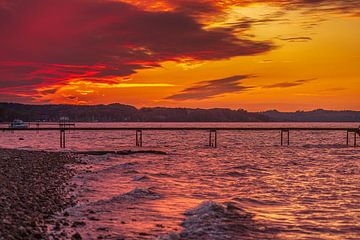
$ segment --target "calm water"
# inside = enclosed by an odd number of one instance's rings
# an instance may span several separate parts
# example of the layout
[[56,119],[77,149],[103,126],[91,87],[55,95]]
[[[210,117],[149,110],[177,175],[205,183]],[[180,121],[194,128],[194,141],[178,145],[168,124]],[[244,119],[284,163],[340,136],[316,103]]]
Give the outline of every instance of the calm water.
[[[360,239],[360,148],[344,147],[346,132],[311,132],[291,133],[291,146],[280,146],[280,132],[218,132],[218,149],[207,148],[208,132],[144,132],[144,149],[165,150],[169,155],[97,156],[86,156],[88,164],[79,168],[79,174],[73,181],[82,184],[78,206],[68,209],[72,221],[84,221],[87,225],[76,228],[86,239],[101,237],[116,239],[122,236],[126,239],[153,239],[174,232],[180,232],[184,230],[180,224],[186,219],[185,212],[200,205],[205,201],[212,201],[220,204],[229,202],[246,211],[254,214],[254,221],[263,227],[261,232],[268,234],[268,238],[287,239]],[[69,149],[93,150],[104,149],[135,149],[135,132],[72,132],[67,135],[67,145]],[[59,133],[44,132],[39,134],[23,133],[2,133],[0,140],[0,147],[32,148],[50,150],[57,150],[59,145]],[[99,124],[98,126],[256,126],[345,127],[357,127],[358,123],[334,124],[292,123],[260,124],[256,123],[236,124],[176,124],[142,124]],[[239,235],[227,239],[242,239]],[[80,124],[77,126],[88,126],[88,124]],[[68,232],[75,230],[69,227]]]

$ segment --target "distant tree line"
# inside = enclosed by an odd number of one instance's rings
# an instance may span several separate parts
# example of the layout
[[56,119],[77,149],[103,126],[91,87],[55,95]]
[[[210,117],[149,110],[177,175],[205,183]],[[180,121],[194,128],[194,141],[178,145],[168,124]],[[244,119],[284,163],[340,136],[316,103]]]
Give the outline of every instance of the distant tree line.
[[10,122],[16,119],[20,119],[24,121],[58,121],[63,117],[67,117],[70,121],[79,122],[271,122],[279,122],[283,121],[296,122],[360,122],[360,112],[354,111],[331,111],[323,110],[288,112],[280,112],[275,110],[264,112],[248,112],[242,109],[234,110],[222,108],[206,109],[176,108],[163,108],[159,107],[153,108],[144,108],[138,109],[129,105],[120,104],[98,105],[29,105],[13,103],[0,103],[0,122]]
[[79,122],[167,122],[250,122],[269,121],[268,117],[262,114],[256,113],[251,113],[244,110],[234,110],[218,108],[214,109],[201,109],[179,108],[144,108],[138,109],[132,106],[120,104],[100,105],[85,106],[83,105],[28,105],[12,103],[0,103],[0,121],[5,122],[9,122],[15,119],[20,119],[24,121],[58,121],[63,117],[68,117],[70,121]]
[[281,112],[274,110],[261,113],[262,114],[270,119],[270,121],[283,122],[359,122],[360,125],[360,111],[332,111],[328,110],[318,109],[319,110],[308,111],[286,112]]

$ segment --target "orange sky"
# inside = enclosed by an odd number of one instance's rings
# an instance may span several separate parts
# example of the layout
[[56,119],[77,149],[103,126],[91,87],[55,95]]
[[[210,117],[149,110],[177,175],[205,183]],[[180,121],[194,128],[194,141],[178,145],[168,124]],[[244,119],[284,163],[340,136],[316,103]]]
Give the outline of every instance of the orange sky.
[[258,0],[237,1],[183,0],[126,0],[122,1],[98,0],[35,0],[30,2],[23,0],[0,0],[0,33],[2,37],[0,41],[0,102],[92,104],[117,102],[138,106],[199,107],[203,108],[224,107],[236,109],[242,108],[254,111],[273,109],[287,111],[315,109],[319,108],[360,110],[360,2],[353,0],[346,1],[328,0],[317,1],[285,0],[262,1]]

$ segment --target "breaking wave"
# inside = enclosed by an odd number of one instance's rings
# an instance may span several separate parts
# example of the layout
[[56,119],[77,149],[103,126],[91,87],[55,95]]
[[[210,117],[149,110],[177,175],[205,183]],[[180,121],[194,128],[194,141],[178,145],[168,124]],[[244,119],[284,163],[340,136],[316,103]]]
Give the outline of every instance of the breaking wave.
[[254,215],[238,207],[233,203],[226,203],[222,204],[208,201],[209,202],[204,202],[195,208],[187,211],[185,213],[186,218],[181,225],[184,229],[181,233],[177,234],[173,233],[162,237],[159,239],[166,240],[184,239],[191,240],[204,240],[247,239],[276,239],[276,235],[274,230],[266,227],[256,222],[253,218]]
[[110,199],[104,200],[100,200],[94,203],[97,204],[108,204],[118,202],[138,201],[143,200],[153,200],[160,199],[161,195],[153,190],[152,188],[136,188],[126,193],[115,196]]

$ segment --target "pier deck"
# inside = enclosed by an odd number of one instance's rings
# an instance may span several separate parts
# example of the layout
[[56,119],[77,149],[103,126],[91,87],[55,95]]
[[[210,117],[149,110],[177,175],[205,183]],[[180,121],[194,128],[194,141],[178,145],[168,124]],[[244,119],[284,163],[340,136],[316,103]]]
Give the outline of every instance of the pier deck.
[[32,131],[36,132],[43,131],[56,131],[60,132],[60,147],[65,148],[66,131],[135,131],[136,141],[136,146],[141,147],[143,144],[143,131],[209,131],[209,146],[217,148],[217,132],[220,131],[279,131],[281,134],[281,145],[290,145],[290,132],[299,131],[325,131],[329,132],[340,131],[346,132],[346,145],[349,146],[350,142],[350,134],[353,134],[353,146],[356,147],[357,145],[357,135],[360,135],[360,128],[317,127],[239,127],[170,127],[68,127],[64,126],[64,127],[56,127],[16,128],[0,128],[0,131],[12,131],[25,131],[27,132]]

